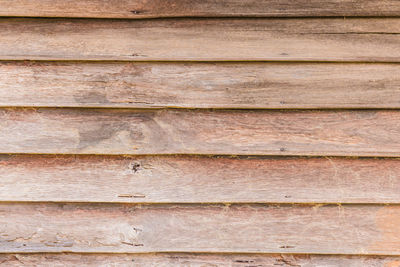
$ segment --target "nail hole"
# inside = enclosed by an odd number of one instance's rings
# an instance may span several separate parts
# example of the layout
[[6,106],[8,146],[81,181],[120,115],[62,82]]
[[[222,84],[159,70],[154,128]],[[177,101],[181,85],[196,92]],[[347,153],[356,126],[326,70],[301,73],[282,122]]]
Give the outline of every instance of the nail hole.
[[134,173],[136,173],[139,169],[141,166],[139,163],[135,162],[133,164],[132,162],[131,168]]

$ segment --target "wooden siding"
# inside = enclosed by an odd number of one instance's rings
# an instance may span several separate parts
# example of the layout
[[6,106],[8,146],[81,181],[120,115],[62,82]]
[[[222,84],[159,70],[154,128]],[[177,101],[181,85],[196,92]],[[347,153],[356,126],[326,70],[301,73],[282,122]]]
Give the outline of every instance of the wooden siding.
[[0,60],[99,60],[148,61],[286,61],[352,61],[375,62],[400,62],[400,18],[327,18],[323,20],[317,18],[285,19],[213,19],[115,20],[50,19],[5,18],[0,20]]
[[396,0],[327,0],[242,0],[111,0],[55,1],[45,0],[0,0],[0,266],[219,266],[252,267],[301,266],[400,267],[400,3]]
[[36,62],[0,62],[0,106],[37,107],[68,107],[147,108],[216,108],[271,109],[366,108],[400,108],[400,69],[397,64],[307,63],[253,63],[249,62],[237,63],[154,63],[142,62],[128,63]]
[[4,252],[126,252],[181,252],[280,253],[353,254],[375,254],[398,255],[400,251],[400,231],[398,225],[400,221],[400,206],[394,205],[389,207],[381,206],[346,205],[308,206],[289,205],[287,206],[263,205],[164,205],[140,206],[83,204],[4,204],[0,205],[0,229],[3,234],[0,249]]
[[0,153],[37,153],[60,154],[189,154],[246,155],[304,155],[327,156],[400,156],[400,143],[396,142],[400,137],[400,113],[396,111],[369,110],[347,111],[276,111],[218,110],[214,111],[204,110],[144,110],[122,109],[72,109],[27,108],[23,109],[0,109]]
[[203,16],[208,17],[260,17],[275,16],[279,17],[294,16],[398,16],[400,12],[400,7],[398,1],[394,0],[362,0],[362,2],[347,0],[246,0],[165,0],[90,0],[73,1],[52,0],[0,0],[0,15],[5,16],[44,17],[76,17],[99,18],[146,18],[169,17],[199,17]]
[[158,203],[295,203],[400,203],[400,159],[367,159],[274,157],[209,157],[187,156],[60,156],[5,155],[0,157],[0,201],[79,202]]
[[276,254],[217,254],[163,253],[139,254],[70,254],[66,253],[54,254],[42,254],[0,254],[0,266],[5,267],[32,266],[77,266],[100,267],[118,266],[127,267],[141,267],[145,266],[156,267],[179,266],[202,267],[208,266],[217,267],[224,267],[228,266],[237,267],[262,266],[260,267],[301,266],[314,266],[335,267],[339,266],[354,267],[397,267],[400,263],[400,258],[392,256],[369,256],[317,255],[298,255]]

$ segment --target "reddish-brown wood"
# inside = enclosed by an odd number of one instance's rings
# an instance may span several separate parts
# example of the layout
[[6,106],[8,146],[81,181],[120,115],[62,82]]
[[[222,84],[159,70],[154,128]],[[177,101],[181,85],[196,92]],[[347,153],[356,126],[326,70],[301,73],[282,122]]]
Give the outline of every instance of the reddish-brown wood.
[[400,159],[290,158],[240,158],[184,156],[145,156],[129,157],[107,156],[60,156],[16,155],[0,157],[0,201],[105,202],[150,203],[220,203],[245,202],[304,203],[400,203]]
[[400,112],[396,111],[243,111],[220,110],[216,111],[184,110],[66,109],[0,109],[0,153],[101,154],[231,154],[255,155],[307,155],[340,156],[400,156]]
[[394,64],[341,64],[275,63],[116,63],[22,62],[1,62],[0,67],[0,106],[20,106],[29,107],[33,106],[52,107],[115,107],[144,108],[167,107],[192,108],[247,108],[251,109],[282,108],[400,108],[400,68]]
[[0,0],[0,16],[63,17],[111,18],[144,18],[167,17],[180,17],[184,16],[197,17],[229,17],[233,16],[248,17],[261,17],[276,16],[280,17],[291,16],[400,16],[400,9],[397,0],[363,0],[362,3],[350,0],[262,0],[243,0],[239,1],[231,0],[221,0],[217,1],[209,0],[174,0],[170,1],[160,0],[92,0],[71,1],[55,0]]
[[317,255],[264,254],[203,254],[181,253],[123,254],[65,254],[0,254],[0,266],[8,267],[31,266],[67,266],[108,267],[112,266],[133,267],[141,267],[145,266],[154,267],[180,266],[201,267],[209,266],[216,267],[224,267],[228,266],[237,267],[247,267],[251,266],[264,267],[287,267],[294,266],[298,267],[303,266],[309,267],[314,266],[335,267],[339,266],[354,267],[400,267],[400,257],[391,256],[369,256]]
[[0,60],[113,60],[136,61],[278,61],[354,61],[377,62],[400,62],[400,18],[329,18],[322,21],[318,18],[290,19],[173,19],[147,20],[98,20],[68,19],[31,19],[18,18],[14,19],[0,19]]
[[[367,109],[400,109],[399,85],[400,39],[400,6],[397,0],[365,0],[361,3],[353,0],[218,0],[74,0],[0,0],[0,26],[0,266],[272,266],[373,266],[400,267],[400,111]],[[360,18],[320,18],[323,16],[376,16]],[[382,156],[386,158],[350,158],[330,156]],[[267,110],[263,109],[330,109],[326,110]],[[159,19],[128,20],[131,18],[163,18]],[[14,17],[55,17],[53,18],[9,18]],[[322,156],[318,157],[284,157],[280,156]]]
[[79,205],[65,204],[46,204],[0,204],[0,231],[1,237],[0,248],[1,252],[176,252],[236,252],[333,254],[375,254],[398,255],[400,251],[400,206],[371,206],[367,205],[291,206],[241,205],[222,206],[218,205],[166,205],[144,206],[83,204]]

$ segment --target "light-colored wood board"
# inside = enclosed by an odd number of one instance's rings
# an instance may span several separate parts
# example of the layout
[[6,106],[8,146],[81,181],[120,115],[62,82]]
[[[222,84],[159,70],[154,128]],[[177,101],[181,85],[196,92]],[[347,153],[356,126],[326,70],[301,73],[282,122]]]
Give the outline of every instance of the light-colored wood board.
[[377,62],[400,62],[400,18],[351,18],[347,19],[337,18],[322,19],[318,18],[282,19],[173,19],[147,20],[109,20],[4,18],[0,20],[0,60],[111,60],[134,61],[286,61],[354,61]]
[[394,256],[354,256],[332,255],[301,255],[279,254],[220,254],[166,253],[144,254],[75,254],[63,253],[61,254],[0,254],[0,266],[5,267],[34,266],[52,267],[57,266],[67,266],[108,267],[112,266],[131,267],[168,267],[172,266],[193,267],[248,267],[252,266],[263,267],[335,267],[339,266],[354,267],[400,267],[400,257]]
[[4,253],[23,252],[117,252],[121,253],[150,252],[199,252],[270,253],[345,254],[372,254],[399,255],[400,251],[400,206],[360,205],[299,206],[237,205],[226,206],[216,205],[152,205],[148,206],[91,204],[0,204],[0,251]]
[[188,108],[218,108],[279,109],[294,108],[298,109],[317,108],[400,108],[400,67],[396,64],[379,64],[272,63],[117,63],[24,62],[0,62],[0,106],[7,107],[14,106],[33,107],[88,107],[141,108],[169,107]]
[[130,157],[108,156],[73,156],[19,155],[7,156],[0,156],[0,201],[79,202],[159,203],[231,203],[235,202],[246,203],[400,203],[400,159],[306,158],[243,157],[239,158],[186,156],[144,156]]
[[0,0],[0,16],[45,17],[75,17],[98,18],[146,18],[169,17],[230,17],[234,16],[247,17],[266,17],[315,16],[400,16],[400,10],[398,1],[394,0],[364,0],[360,3],[356,1],[348,0],[330,0],[326,1],[318,0],[245,0],[238,1],[234,0],[172,0],[168,1],[162,0],[85,0],[81,1],[43,0]]
[[8,109],[0,109],[0,153],[89,154],[203,154],[234,155],[306,155],[339,156],[400,156],[400,112],[383,110],[309,111],[272,111],[260,110],[256,111],[240,110],[145,110],[123,109],[63,109],[41,108],[37,109],[12,108]]

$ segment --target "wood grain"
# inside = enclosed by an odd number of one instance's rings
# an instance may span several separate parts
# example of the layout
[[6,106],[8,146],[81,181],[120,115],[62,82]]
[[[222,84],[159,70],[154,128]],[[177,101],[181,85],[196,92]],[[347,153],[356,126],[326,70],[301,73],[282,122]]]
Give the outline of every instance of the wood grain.
[[379,62],[400,62],[400,18],[351,18],[347,19],[331,18],[322,20],[318,18],[290,19],[173,19],[147,20],[94,20],[72,19],[42,19],[6,18],[0,20],[0,60],[110,60],[133,61],[277,61],[352,61]]
[[89,156],[63,156],[16,155],[0,157],[0,201],[101,202],[142,203],[230,203],[234,202],[247,203],[394,203],[400,203],[400,159],[306,158],[279,158],[245,157],[240,158],[183,156],[145,156],[133,157]]
[[337,255],[333,256],[327,255],[301,255],[279,254],[213,254],[171,253],[139,254],[74,254],[64,253],[62,254],[0,254],[0,266],[8,267],[27,266],[79,266],[108,267],[112,266],[131,267],[141,267],[145,266],[154,267],[183,266],[188,267],[203,267],[207,266],[218,267],[248,267],[252,266],[263,267],[285,267],[296,266],[315,267],[319,266],[330,267],[344,266],[349,267],[400,267],[400,257],[394,256],[347,256]]
[[99,154],[171,154],[272,155],[373,156],[400,156],[400,112],[383,110],[339,111],[276,111],[218,110],[214,111],[202,110],[137,110],[115,109],[52,109],[46,108],[32,109],[0,109],[0,153]]
[[0,204],[0,251],[9,253],[18,252],[113,252],[127,253],[144,252],[200,252],[273,253],[348,254],[377,254],[398,255],[400,251],[400,206],[368,206],[360,205],[296,206],[236,205],[227,206],[213,205],[162,205],[148,206],[79,204],[46,204]]
[[374,64],[268,63],[145,63],[141,62],[131,63],[83,63],[57,62],[0,62],[0,106],[47,107],[88,107],[143,108],[171,107],[186,108],[218,108],[279,109],[294,108],[298,109],[323,108],[400,108],[400,68],[395,64]]
[[266,17],[271,16],[275,17],[298,16],[400,16],[400,8],[396,0],[363,0],[361,4],[355,1],[349,0],[330,0],[326,1],[318,0],[244,0],[240,1],[230,0],[221,0],[217,1],[207,0],[172,0],[168,1],[162,0],[93,0],[73,1],[51,0],[12,0],[14,1],[0,0],[0,16],[7,16],[38,17],[75,17],[98,18],[145,18],[168,17],[229,17],[233,16],[248,17]]

